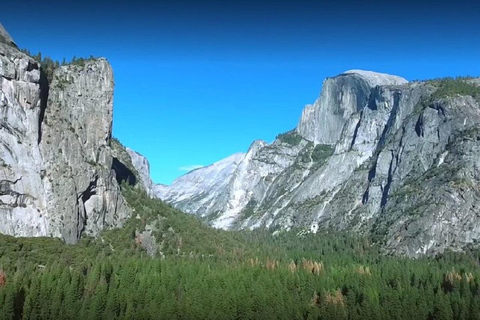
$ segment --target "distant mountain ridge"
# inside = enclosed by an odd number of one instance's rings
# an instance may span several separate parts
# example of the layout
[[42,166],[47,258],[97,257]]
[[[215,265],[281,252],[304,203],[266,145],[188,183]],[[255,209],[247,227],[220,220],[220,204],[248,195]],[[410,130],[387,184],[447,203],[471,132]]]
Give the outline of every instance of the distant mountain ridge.
[[[211,165],[193,170],[175,180],[171,186],[161,185],[154,186],[154,194],[157,195],[161,194],[163,199],[168,202],[173,201],[178,203],[184,201],[183,207],[189,212],[197,212],[203,216],[208,213],[221,211],[223,203],[214,196],[226,188],[231,177],[245,155],[244,153],[237,153]],[[193,197],[197,201],[190,201]]]

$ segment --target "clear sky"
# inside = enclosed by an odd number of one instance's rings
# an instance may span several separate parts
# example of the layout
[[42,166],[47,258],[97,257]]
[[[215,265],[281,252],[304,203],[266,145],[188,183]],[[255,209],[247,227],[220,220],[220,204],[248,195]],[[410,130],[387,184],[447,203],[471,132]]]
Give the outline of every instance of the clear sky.
[[2,4],[0,20],[20,47],[58,59],[93,55],[106,57],[113,66],[115,78],[114,135],[126,145],[148,157],[153,180],[158,183],[168,183],[194,166],[209,164],[236,152],[245,152],[253,140],[262,139],[271,142],[277,134],[295,128],[305,104],[313,103],[319,94],[324,77],[333,76],[349,69],[364,69],[400,75],[410,80],[446,76],[467,75],[480,76],[480,1],[399,1],[395,3],[364,1],[156,1],[50,1],[46,2],[23,0]]

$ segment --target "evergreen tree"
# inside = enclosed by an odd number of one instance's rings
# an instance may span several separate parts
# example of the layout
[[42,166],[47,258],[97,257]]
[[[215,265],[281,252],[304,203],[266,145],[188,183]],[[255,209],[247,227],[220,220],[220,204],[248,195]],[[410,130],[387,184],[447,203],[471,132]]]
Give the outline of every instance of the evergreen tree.
[[14,287],[11,285],[6,285],[4,289],[4,297],[1,305],[0,306],[0,319],[14,319],[14,311],[15,295],[16,293]]

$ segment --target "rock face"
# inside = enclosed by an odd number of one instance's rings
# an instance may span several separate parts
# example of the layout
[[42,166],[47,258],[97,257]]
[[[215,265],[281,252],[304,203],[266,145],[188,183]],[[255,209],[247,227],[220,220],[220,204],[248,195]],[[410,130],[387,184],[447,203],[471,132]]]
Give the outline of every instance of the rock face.
[[[88,61],[81,65],[73,65],[63,66],[55,70],[42,123],[40,147],[45,166],[45,190],[48,198],[47,207],[56,209],[50,215],[51,231],[55,230],[56,226],[63,226],[56,232],[60,232],[67,242],[75,242],[83,231],[94,236],[103,228],[115,226],[130,215],[125,205],[112,169],[113,159],[110,144],[113,109],[113,75],[111,67],[105,59],[98,59],[93,61]],[[76,213],[66,215],[69,211]]]
[[12,46],[16,47],[16,45],[12,38],[5,28],[4,28],[2,24],[0,22],[0,43],[3,43]]
[[[216,189],[205,189],[193,183],[189,173],[169,186],[157,189],[157,195],[181,209],[204,216],[217,228],[238,229],[266,227],[273,231],[301,227],[316,232],[330,229],[370,234],[387,251],[410,256],[439,253],[447,248],[457,250],[477,243],[480,237],[480,227],[477,222],[480,215],[480,91],[478,79],[449,81],[406,82],[403,78],[363,71],[353,70],[325,80],[321,95],[315,104],[305,107],[297,130],[279,136],[272,144],[254,143],[247,153]],[[202,168],[195,172],[195,179],[202,180]],[[200,199],[212,199],[206,207]],[[172,189],[183,190],[181,195],[172,193]]]
[[115,157],[111,139],[113,104],[113,74],[109,63],[104,59],[87,60],[79,64],[61,66],[54,71],[53,80],[49,84],[37,62],[13,47],[0,43],[0,153],[1,174],[0,179],[0,233],[18,236],[49,236],[60,237],[69,243],[75,243],[83,233],[95,236],[101,229],[119,226],[130,216],[130,211],[121,195],[118,183],[126,172],[119,170],[126,166]]
[[0,110],[1,114],[0,123],[0,164],[1,168],[0,183],[0,232],[18,236],[34,236],[47,235],[49,231],[49,222],[46,195],[43,186],[43,161],[38,142],[42,109],[46,101],[42,100],[42,92],[40,82],[41,76],[39,66],[34,60],[10,46],[0,43]]
[[360,70],[351,70],[332,78],[328,78],[324,81],[321,94],[318,100],[312,105],[307,105],[303,112],[297,128],[298,133],[305,138],[316,143],[325,144],[332,144],[336,143],[340,136],[343,126],[352,115],[362,110],[368,101],[371,89],[379,85],[397,85],[406,83],[407,81],[401,77]]

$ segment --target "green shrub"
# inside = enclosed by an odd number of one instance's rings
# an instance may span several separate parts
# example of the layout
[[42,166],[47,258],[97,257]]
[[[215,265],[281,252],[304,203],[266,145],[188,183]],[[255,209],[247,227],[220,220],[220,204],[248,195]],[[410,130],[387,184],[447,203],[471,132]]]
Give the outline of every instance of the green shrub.
[[438,88],[432,95],[432,99],[444,98],[456,95],[467,95],[471,96],[475,98],[480,98],[480,86],[467,81],[473,78],[470,77],[458,77],[454,78],[444,78],[427,81],[432,84]]
[[303,139],[295,130],[291,130],[291,131],[277,135],[276,139],[282,142],[295,146],[297,146]]
[[329,157],[333,154],[334,148],[334,147],[330,145],[318,144],[317,144],[313,150],[311,156],[313,161],[316,162],[321,163],[323,162]]

